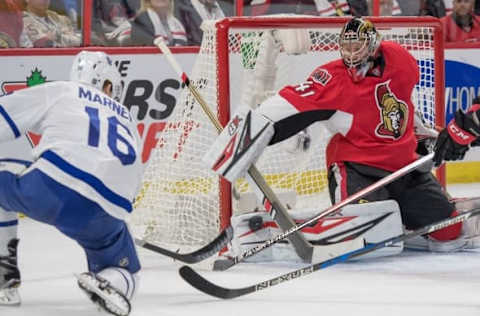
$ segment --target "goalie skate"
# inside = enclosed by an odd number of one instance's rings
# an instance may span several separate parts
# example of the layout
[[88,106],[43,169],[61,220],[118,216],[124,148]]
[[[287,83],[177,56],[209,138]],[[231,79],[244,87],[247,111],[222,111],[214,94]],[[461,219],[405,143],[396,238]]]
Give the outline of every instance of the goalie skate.
[[466,244],[465,249],[473,249],[480,248],[480,219],[476,216],[466,220],[463,224],[462,230],[462,234],[465,240],[466,240]]
[[131,310],[131,305],[128,299],[119,291],[111,286],[108,281],[95,274],[89,272],[75,275],[78,280],[79,287],[85,292],[89,299],[99,307],[99,309],[118,316],[128,316]]

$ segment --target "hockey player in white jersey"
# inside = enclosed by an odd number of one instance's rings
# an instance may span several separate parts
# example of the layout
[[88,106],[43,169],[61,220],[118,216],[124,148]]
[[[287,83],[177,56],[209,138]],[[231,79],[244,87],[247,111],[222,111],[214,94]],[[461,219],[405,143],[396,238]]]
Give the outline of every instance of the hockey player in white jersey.
[[[115,315],[128,315],[131,309],[130,302],[137,286],[137,273],[141,268],[132,238],[123,217],[132,211],[132,203],[140,185],[143,172],[140,159],[140,142],[135,121],[126,107],[119,103],[122,87],[119,73],[105,53],[84,51],[78,54],[73,63],[69,82],[52,82],[18,91],[0,98],[0,143],[19,137],[28,130],[42,135],[40,142],[33,150],[34,162],[18,176],[12,171],[0,171],[0,222],[9,216],[9,212],[22,212],[31,218],[54,226],[67,236],[78,242],[85,251],[88,263],[88,272],[77,275],[79,286],[99,308]],[[14,287],[20,285],[20,276],[17,266],[15,237],[0,233],[0,247],[10,246],[10,255],[1,258],[0,285],[4,304],[20,304],[20,299]]]

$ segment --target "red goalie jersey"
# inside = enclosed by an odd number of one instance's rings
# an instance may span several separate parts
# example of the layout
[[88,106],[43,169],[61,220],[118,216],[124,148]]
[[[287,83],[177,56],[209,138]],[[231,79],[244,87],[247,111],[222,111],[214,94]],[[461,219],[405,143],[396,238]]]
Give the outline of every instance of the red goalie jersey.
[[327,164],[329,168],[333,163],[345,161],[356,162],[390,171],[394,171],[418,159],[415,151],[417,144],[413,126],[415,110],[411,100],[412,92],[419,79],[419,72],[416,60],[403,48],[394,42],[382,42],[380,47],[381,57],[381,64],[376,67],[359,83],[354,83],[341,59],[326,64],[316,69],[303,84],[295,86],[288,86],[282,89],[278,95],[266,101],[258,110],[275,122],[275,135],[271,143],[277,142],[296,133],[315,121],[328,120],[327,125],[333,134],[327,148]]

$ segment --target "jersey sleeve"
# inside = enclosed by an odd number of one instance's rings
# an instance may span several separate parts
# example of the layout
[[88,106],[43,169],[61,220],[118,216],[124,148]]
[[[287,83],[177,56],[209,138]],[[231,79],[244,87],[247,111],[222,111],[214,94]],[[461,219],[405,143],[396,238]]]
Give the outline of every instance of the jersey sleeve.
[[305,82],[294,86],[287,86],[280,90],[278,94],[268,99],[259,106],[256,111],[260,112],[264,116],[274,122],[275,133],[270,144],[274,144],[292,136],[304,129],[316,121],[328,120],[336,112],[335,103],[335,83],[329,84],[332,80],[332,75],[324,68],[318,68],[309,76]]
[[0,143],[18,138],[27,131],[37,132],[38,124],[48,109],[49,105],[48,94],[53,93],[58,94],[60,91],[53,91],[51,85],[46,84],[16,91],[10,94],[0,97]]
[[329,110],[336,109],[338,102],[338,96],[341,91],[341,76],[335,72],[335,63],[325,65],[314,70],[310,75],[303,83],[293,86],[287,86],[278,93],[299,111],[302,112],[317,110]]
[[394,51],[396,54],[395,63],[397,64],[394,66],[401,68],[403,72],[409,74],[408,76],[401,79],[408,81],[409,85],[413,87],[413,86],[419,82],[420,78],[420,74],[418,65],[416,59],[412,56],[410,52],[398,44],[396,43],[389,42],[389,44],[395,47]]

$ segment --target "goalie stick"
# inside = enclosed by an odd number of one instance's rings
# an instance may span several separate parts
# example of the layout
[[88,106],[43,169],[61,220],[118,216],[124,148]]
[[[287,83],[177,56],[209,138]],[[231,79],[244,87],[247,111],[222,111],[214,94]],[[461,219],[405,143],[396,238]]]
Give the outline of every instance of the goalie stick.
[[[296,226],[292,218],[288,215],[288,210],[282,204],[276,195],[256,167],[253,164],[248,170],[248,174],[259,189],[262,196],[261,200],[266,206],[272,217],[283,231],[286,231]],[[187,86],[189,90],[216,128],[219,133],[223,128],[216,117],[209,108],[203,98],[194,86],[186,74],[182,69],[165,43],[162,37],[159,37],[154,40],[154,43],[164,55],[185,86]],[[311,262],[313,255],[313,246],[307,241],[303,235],[296,231],[289,233],[288,238],[298,255],[306,262]],[[258,191],[254,189],[257,194]]]
[[233,228],[229,226],[221,232],[213,241],[201,248],[193,252],[184,254],[172,251],[153,244],[141,239],[135,238],[135,243],[139,246],[152,251],[169,257],[175,260],[181,261],[185,263],[192,264],[197,263],[217,253],[226,246],[232,240],[233,236]]
[[296,232],[312,224],[321,218],[339,211],[343,207],[378,189],[412,171],[429,161],[433,158],[434,152],[427,155],[396,171],[350,196],[338,203],[328,208],[299,225],[295,226],[260,245],[254,248],[248,250],[238,256],[231,258],[219,260],[214,264],[214,270],[225,270],[231,267],[265,249],[271,246],[275,243],[289,236],[290,233]]
[[232,289],[219,286],[205,279],[194,270],[187,266],[180,267],[179,273],[184,280],[192,286],[202,292],[218,298],[226,299],[230,299],[242,296],[266,289],[273,286],[305,276],[317,271],[328,267],[371,252],[417,236],[427,234],[451,225],[462,222],[469,218],[480,214],[480,208],[475,208],[454,217],[443,220],[423,227],[416,230],[398,235],[380,242],[366,245],[362,248],[348,252],[344,254],[331,259],[310,265],[306,267],[295,270],[277,277],[245,287]]

